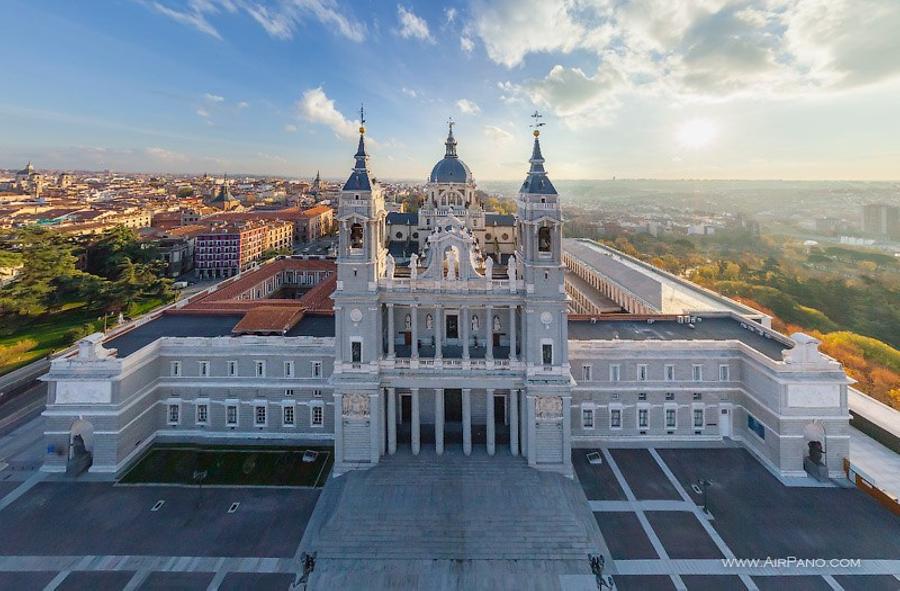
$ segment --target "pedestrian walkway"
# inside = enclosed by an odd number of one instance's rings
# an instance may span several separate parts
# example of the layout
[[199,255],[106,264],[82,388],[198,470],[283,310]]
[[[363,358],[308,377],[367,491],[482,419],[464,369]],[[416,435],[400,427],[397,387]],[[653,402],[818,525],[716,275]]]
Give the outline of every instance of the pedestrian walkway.
[[850,432],[850,461],[858,473],[875,485],[895,497],[900,497],[900,455],[858,430],[851,427]]

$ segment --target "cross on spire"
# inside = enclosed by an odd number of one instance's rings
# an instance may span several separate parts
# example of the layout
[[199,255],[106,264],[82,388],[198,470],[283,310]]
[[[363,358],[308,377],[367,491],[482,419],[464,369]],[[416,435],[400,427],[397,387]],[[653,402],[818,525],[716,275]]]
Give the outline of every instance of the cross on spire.
[[450,134],[452,135],[453,127],[455,125],[455,121],[453,119],[451,115],[448,119],[448,125]]
[[360,124],[363,125],[366,123],[364,108],[364,104],[361,104],[360,109]]
[[533,135],[537,138],[540,134],[539,128],[545,125],[546,123],[539,120],[543,117],[537,110],[530,116],[535,122],[529,126],[534,129]]

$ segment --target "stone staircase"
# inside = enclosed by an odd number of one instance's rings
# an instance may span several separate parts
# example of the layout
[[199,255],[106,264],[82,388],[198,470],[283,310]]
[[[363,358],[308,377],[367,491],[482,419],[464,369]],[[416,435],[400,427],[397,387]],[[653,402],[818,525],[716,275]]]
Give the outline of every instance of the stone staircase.
[[318,506],[304,545],[322,558],[344,559],[459,560],[570,560],[585,561],[588,554],[596,552],[598,531],[583,495],[575,482],[556,474],[543,473],[528,467],[524,459],[502,454],[492,457],[476,453],[469,457],[451,451],[440,457],[423,451],[418,457],[405,454],[384,458],[380,465],[365,472],[351,472],[329,483]]

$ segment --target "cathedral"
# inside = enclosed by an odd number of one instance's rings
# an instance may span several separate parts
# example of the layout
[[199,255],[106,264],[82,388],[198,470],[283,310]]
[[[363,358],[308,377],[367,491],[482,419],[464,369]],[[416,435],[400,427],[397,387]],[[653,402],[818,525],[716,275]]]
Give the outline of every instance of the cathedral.
[[538,124],[513,216],[499,216],[482,208],[471,169],[461,159],[451,123],[443,155],[428,175],[425,205],[392,225],[382,192],[371,171],[362,120],[353,168],[340,193],[336,215],[339,236],[336,261],[284,256],[221,282],[217,287],[80,342],[77,349],[51,361],[43,470],[60,473],[71,466],[75,438],[91,456],[90,472],[121,475],[156,443],[229,441],[237,444],[334,442],[334,475],[373,467],[390,454],[504,454],[535,468],[571,476],[573,450],[609,446],[742,445],[778,478],[810,477],[809,448],[825,449],[824,462],[811,467],[830,476],[842,475],[840,460],[849,451],[847,389],[850,382],[838,363],[818,351],[819,341],[800,332],[789,336],[774,331],[766,315],[594,241],[564,238],[560,197],[545,167]]

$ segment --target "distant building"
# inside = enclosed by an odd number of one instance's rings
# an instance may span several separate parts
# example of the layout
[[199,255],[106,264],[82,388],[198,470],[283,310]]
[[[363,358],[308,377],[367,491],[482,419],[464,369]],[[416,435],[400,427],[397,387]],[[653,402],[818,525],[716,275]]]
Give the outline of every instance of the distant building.
[[298,240],[305,242],[317,240],[331,231],[333,224],[333,211],[330,206],[322,205],[318,205],[309,209],[303,211],[298,222],[297,234]]
[[267,228],[263,222],[220,222],[212,225],[208,230],[197,236],[194,258],[194,266],[197,277],[206,279],[211,278],[224,278],[232,276],[246,269],[261,256],[265,249]]
[[868,234],[885,237],[894,240],[900,239],[900,207],[884,204],[868,204],[863,207],[863,231]]
[[243,207],[238,199],[233,196],[230,190],[229,182],[226,177],[224,181],[215,197],[208,202],[210,206],[223,211],[231,211],[244,209]]

